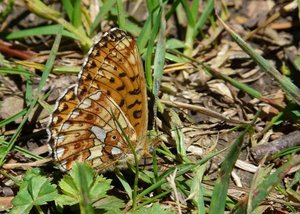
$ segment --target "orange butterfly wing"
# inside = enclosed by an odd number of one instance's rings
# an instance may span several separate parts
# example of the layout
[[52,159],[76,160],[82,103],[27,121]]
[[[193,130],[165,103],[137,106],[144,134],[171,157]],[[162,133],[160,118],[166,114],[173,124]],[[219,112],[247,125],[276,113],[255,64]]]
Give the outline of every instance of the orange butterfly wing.
[[144,75],[142,63],[137,47],[133,38],[124,32],[118,29],[113,29],[104,35],[98,43],[91,49],[80,73],[78,83],[75,88],[71,87],[67,91],[58,101],[57,107],[53,114],[49,128],[51,135],[54,158],[60,165],[63,170],[70,170],[76,161],[86,161],[99,171],[113,167],[111,166],[123,167],[124,163],[132,158],[132,151],[122,135],[123,130],[129,138],[137,153],[142,155],[145,144],[145,137],[147,129],[147,100]]
[[96,90],[100,90],[110,95],[120,107],[128,119],[135,129],[140,140],[145,139],[147,124],[148,118],[147,99],[143,66],[138,49],[133,38],[125,32],[118,29],[112,29],[111,31],[107,32],[95,46],[91,49],[80,75],[77,92],[79,98],[83,95],[90,93]]
[[86,161],[92,165],[95,169],[100,170],[107,169],[118,162],[118,166],[123,167],[123,159],[127,159],[131,151],[125,139],[122,135],[122,130],[127,134],[132,144],[138,149],[136,133],[124,114],[113,100],[104,93],[100,91],[95,91],[79,101],[77,97],[74,95],[73,88],[70,88],[64,97],[57,109],[53,114],[52,131],[52,137],[54,141],[53,151],[55,160],[60,163],[60,168],[64,170],[70,170],[76,161]]

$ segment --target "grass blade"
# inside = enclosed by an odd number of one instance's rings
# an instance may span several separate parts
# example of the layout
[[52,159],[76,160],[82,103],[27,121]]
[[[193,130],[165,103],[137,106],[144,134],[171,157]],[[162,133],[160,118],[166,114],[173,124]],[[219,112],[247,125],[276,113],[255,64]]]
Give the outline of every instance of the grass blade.
[[142,51],[146,46],[147,42],[149,41],[149,37],[145,35],[151,35],[151,16],[149,16],[146,21],[138,37],[136,42],[138,47],[140,51],[141,54],[142,52]]
[[31,72],[21,68],[0,68],[0,74],[10,74],[8,75],[15,74],[27,76],[32,76],[33,74]]
[[[38,160],[41,160],[45,158],[38,156],[40,155],[36,155],[29,151],[21,147],[17,146],[15,146],[14,149],[19,152],[28,157],[31,158]],[[1,139],[0,140],[0,144],[5,146],[8,147],[9,145],[9,143]]]
[[72,2],[74,2],[74,7],[72,15],[72,22],[73,26],[79,29],[83,29],[82,25],[81,16],[82,18],[81,13],[81,2],[80,0],[76,0]]
[[27,7],[34,13],[42,17],[53,21],[60,24],[69,31],[71,32],[78,37],[78,39],[84,51],[87,52],[90,48],[92,45],[92,41],[86,34],[82,29],[79,29],[75,27],[64,19],[62,14],[44,4],[42,1],[38,0],[27,0],[26,3]]
[[206,156],[202,159],[192,164],[186,164],[178,165],[175,167],[173,167],[163,173],[164,174],[160,176],[159,180],[149,187],[142,192],[137,196],[138,199],[142,199],[144,196],[148,194],[152,191],[156,189],[163,184],[167,182],[166,178],[172,173],[173,173],[176,167],[178,170],[176,177],[178,177],[195,168],[196,167],[205,163],[212,158],[217,155],[225,151],[225,149],[212,153],[211,153]]
[[33,96],[32,89],[32,79],[30,77],[26,76],[26,89],[25,98],[27,106],[29,106],[32,101]]
[[124,29],[126,29],[125,22],[126,13],[123,6],[122,0],[118,0],[116,1],[117,3],[118,16],[118,20],[119,28],[126,30]]
[[[152,21],[150,22],[154,23],[153,28],[152,26],[151,32],[152,32],[150,37],[146,53],[145,62],[145,73],[147,86],[148,90],[152,91],[153,89],[152,68],[151,70],[152,60],[152,54],[153,52],[155,39],[159,29],[160,23],[161,12],[161,8],[159,8],[155,11],[153,16],[150,15]],[[152,20],[155,18],[156,18],[156,20]]]
[[166,29],[166,22],[164,17],[164,13],[163,4],[162,6],[162,12],[160,18],[160,27],[159,31],[158,40],[156,48],[155,56],[154,61],[154,68],[153,79],[155,84],[153,88],[153,93],[155,97],[156,95],[157,97],[160,86],[160,82],[163,74],[163,70],[165,61],[166,45],[165,31]]
[[[56,35],[60,27],[61,26],[56,24],[56,25],[45,26],[37,27],[29,29],[18,31],[13,32],[6,35],[5,38],[5,39],[10,40],[23,38],[32,36],[43,35]],[[74,39],[78,39],[78,37],[74,34],[66,30],[63,30],[62,35],[66,37]]]
[[26,109],[23,109],[23,110],[12,116],[4,120],[0,121],[0,128],[3,127],[8,124],[12,122],[26,114]]
[[[154,96],[154,103],[153,107],[154,117],[155,119],[157,115],[157,109],[158,95],[160,87],[161,81],[163,75],[164,69],[166,48],[166,41],[165,34],[166,26],[166,22],[164,14],[164,6],[165,5],[161,4],[161,10],[162,12],[160,18],[160,26],[158,38],[154,61],[154,68],[153,79],[154,85],[152,89],[152,92]],[[153,127],[153,131],[155,128],[155,122],[154,120]]]
[[67,13],[69,20],[72,20],[73,8],[73,4],[72,6],[71,1],[67,0],[62,0],[62,3],[64,8]]
[[209,213],[211,214],[220,213],[224,213],[227,194],[229,182],[230,175],[236,161],[240,153],[242,146],[243,140],[245,136],[253,126],[259,114],[257,112],[256,116],[252,122],[246,126],[245,130],[243,131],[233,143],[230,148],[230,150],[224,160],[221,166],[220,176],[218,178],[213,192]]
[[90,33],[92,35],[99,25],[100,23],[108,13],[116,2],[114,1],[105,1],[101,8],[100,12],[99,12],[91,26]]
[[[274,172],[271,174],[265,177],[265,178],[252,193],[253,198],[251,198],[251,207],[250,209],[254,210],[268,195],[271,190],[279,183],[282,181],[291,168],[296,167],[300,165],[300,155],[296,156],[280,167]],[[246,212],[247,209],[246,204],[240,204],[241,206],[237,209],[235,213],[241,214]]]
[[199,32],[203,27],[208,18],[212,13],[214,8],[214,0],[208,0],[206,7],[201,15],[195,25],[194,38],[196,37]]

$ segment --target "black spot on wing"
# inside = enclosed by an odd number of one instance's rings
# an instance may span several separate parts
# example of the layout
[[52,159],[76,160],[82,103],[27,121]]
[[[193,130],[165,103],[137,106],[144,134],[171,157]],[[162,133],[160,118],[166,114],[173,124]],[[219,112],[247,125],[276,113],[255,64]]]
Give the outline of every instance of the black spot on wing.
[[128,104],[128,109],[130,109],[134,107],[136,105],[141,105],[139,104],[143,103],[138,100],[135,101],[135,102],[129,105]]

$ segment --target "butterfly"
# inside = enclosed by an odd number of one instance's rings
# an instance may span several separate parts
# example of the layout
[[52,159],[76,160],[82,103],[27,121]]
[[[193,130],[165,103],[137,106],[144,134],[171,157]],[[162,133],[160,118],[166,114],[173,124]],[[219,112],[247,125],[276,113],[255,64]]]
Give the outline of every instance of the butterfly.
[[[77,84],[68,88],[58,100],[50,121],[48,132],[51,136],[50,141],[55,162],[57,162],[60,168],[65,171],[69,171],[76,161],[82,162],[85,161],[98,171],[109,170],[116,168],[124,168],[127,162],[133,161],[133,153],[130,147],[129,143],[132,145],[137,155],[141,156],[146,147],[146,137],[148,116],[146,86],[142,61],[137,47],[134,38],[127,33],[119,29],[114,28],[104,34],[94,45],[90,50],[87,57],[84,62],[78,78]],[[128,137],[127,140],[123,133]]]

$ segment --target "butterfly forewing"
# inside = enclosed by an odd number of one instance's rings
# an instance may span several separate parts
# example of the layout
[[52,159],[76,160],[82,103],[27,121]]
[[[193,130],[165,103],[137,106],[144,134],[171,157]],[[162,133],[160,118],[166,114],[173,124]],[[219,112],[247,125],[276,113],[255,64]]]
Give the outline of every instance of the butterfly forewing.
[[105,34],[99,42],[92,48],[80,75],[77,92],[79,99],[83,95],[90,93],[96,90],[101,90],[114,99],[114,100],[120,107],[132,125],[135,129],[140,140],[145,138],[147,127],[147,109],[145,81],[142,63],[137,47],[133,38],[125,32],[118,29],[113,29]]

